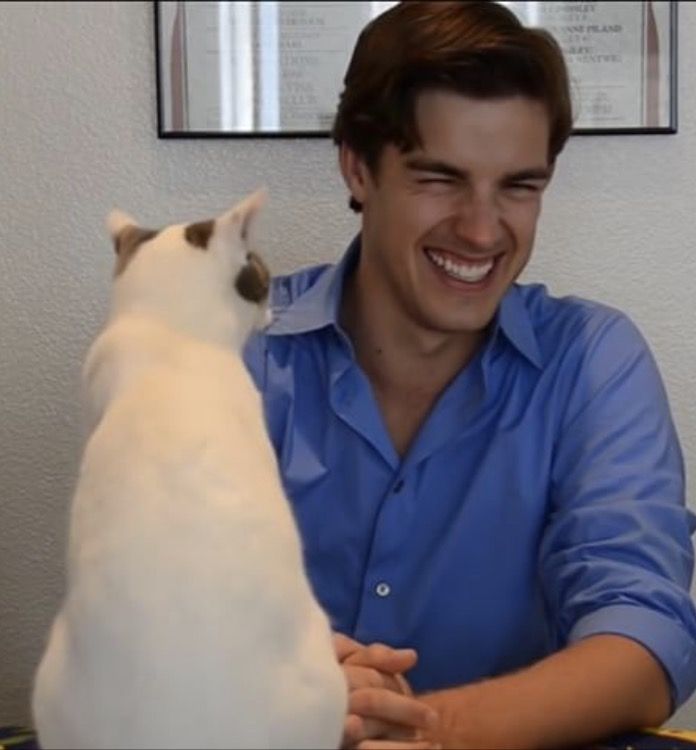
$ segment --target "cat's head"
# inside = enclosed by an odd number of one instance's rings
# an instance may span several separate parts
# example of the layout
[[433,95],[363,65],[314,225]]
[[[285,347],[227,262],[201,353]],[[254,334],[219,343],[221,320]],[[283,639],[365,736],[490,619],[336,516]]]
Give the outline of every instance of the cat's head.
[[258,190],[217,218],[188,224],[174,224],[160,230],[143,229],[131,217],[118,210],[110,212],[107,223],[116,251],[116,260],[112,304],[112,317],[126,313],[143,313],[157,318],[179,331],[206,340],[240,349],[253,329],[261,328],[269,322],[268,302],[270,275],[267,267],[252,247],[252,230],[259,210],[265,201],[266,191]]

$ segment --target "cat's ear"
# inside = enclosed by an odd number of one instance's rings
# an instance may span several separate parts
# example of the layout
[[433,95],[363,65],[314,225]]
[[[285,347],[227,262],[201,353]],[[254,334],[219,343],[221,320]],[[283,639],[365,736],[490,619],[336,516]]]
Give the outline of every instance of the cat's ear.
[[218,219],[218,225],[224,232],[227,227],[235,227],[243,240],[247,240],[249,237],[259,211],[266,204],[268,197],[268,191],[264,188],[260,188],[243,200],[236,204]]
[[118,238],[126,227],[137,227],[138,225],[136,221],[129,215],[119,209],[113,209],[108,215],[106,221],[106,228],[117,246],[117,243]]
[[140,247],[159,233],[155,230],[141,228],[133,218],[121,210],[115,209],[110,212],[106,221],[107,228],[112,238],[115,252],[117,257],[115,269],[115,276],[121,275],[134,257]]

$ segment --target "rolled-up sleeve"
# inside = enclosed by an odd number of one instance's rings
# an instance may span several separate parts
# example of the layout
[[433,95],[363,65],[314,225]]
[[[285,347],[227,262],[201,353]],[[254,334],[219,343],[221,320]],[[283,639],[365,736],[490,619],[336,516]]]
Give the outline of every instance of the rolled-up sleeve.
[[552,510],[541,547],[541,576],[559,646],[594,634],[607,633],[622,635],[641,643],[657,658],[670,678],[674,707],[684,702],[696,687],[696,612],[689,592],[694,562],[691,535],[696,525],[694,515],[685,507],[683,462],[663,383],[646,342],[629,319],[619,314],[578,338],[568,359],[576,373],[569,390],[553,459],[551,497]]

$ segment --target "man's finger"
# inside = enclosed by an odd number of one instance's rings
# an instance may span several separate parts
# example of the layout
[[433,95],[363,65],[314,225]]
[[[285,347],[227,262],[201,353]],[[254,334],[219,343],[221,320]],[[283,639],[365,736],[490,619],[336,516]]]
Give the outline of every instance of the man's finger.
[[341,662],[350,655],[364,648],[365,647],[357,641],[341,633],[335,632],[333,635],[333,643],[335,652],[339,662]]
[[368,687],[351,691],[349,698],[349,712],[364,718],[373,718],[385,723],[398,725],[419,730],[433,730],[437,725],[437,713],[429,706],[415,698],[379,688]]
[[364,720],[360,717],[354,714],[348,714],[344,721],[344,728],[341,749],[353,748],[364,738],[368,736],[364,724]]
[[418,730],[388,723],[374,719],[362,718],[351,714],[351,721],[346,723],[344,733],[344,747],[355,747],[367,739],[376,739],[403,742],[413,742],[424,739]]
[[417,661],[417,652],[413,649],[395,649],[384,644],[376,643],[353,650],[347,654],[342,661],[346,664],[352,664],[369,667],[393,674],[407,671],[413,668]]
[[361,688],[382,688],[407,695],[411,694],[410,688],[405,680],[399,675],[392,675],[388,673],[380,671],[370,667],[356,666],[344,663],[343,668],[348,684],[349,689],[353,690]]
[[362,741],[356,746],[356,750],[440,750],[443,745],[426,740],[407,741],[403,742],[392,740],[377,740],[372,739]]

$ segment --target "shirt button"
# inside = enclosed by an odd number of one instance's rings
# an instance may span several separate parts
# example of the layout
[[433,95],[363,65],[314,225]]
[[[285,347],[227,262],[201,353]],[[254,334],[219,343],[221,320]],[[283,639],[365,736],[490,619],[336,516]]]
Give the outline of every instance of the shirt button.
[[378,596],[383,597],[383,598],[389,596],[391,589],[389,585],[385,582],[379,582],[375,588],[375,592],[376,592]]
[[402,489],[404,485],[404,483],[403,479],[399,479],[393,487],[392,491],[394,492],[392,493],[399,493]]

